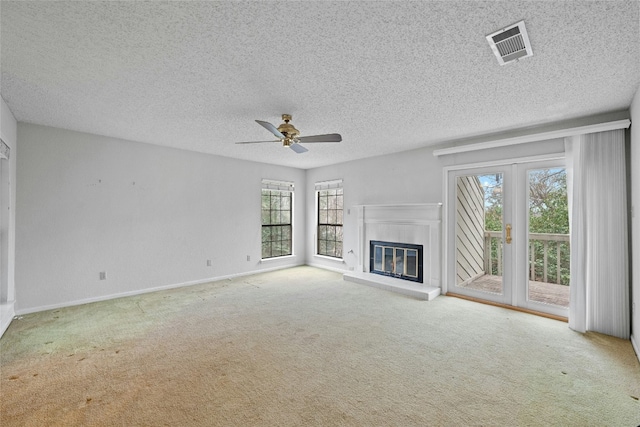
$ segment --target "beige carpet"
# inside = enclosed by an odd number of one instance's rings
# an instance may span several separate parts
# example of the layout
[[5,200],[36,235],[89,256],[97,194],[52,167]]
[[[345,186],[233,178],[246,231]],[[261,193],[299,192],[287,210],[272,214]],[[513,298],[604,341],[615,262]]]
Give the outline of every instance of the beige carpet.
[[1,367],[0,426],[253,426],[356,426],[495,425],[636,426],[640,424],[640,365],[628,341],[591,333],[583,335],[570,331],[566,323],[445,296],[427,302],[342,280],[339,274],[307,267],[292,269],[23,316],[14,321],[0,341]]

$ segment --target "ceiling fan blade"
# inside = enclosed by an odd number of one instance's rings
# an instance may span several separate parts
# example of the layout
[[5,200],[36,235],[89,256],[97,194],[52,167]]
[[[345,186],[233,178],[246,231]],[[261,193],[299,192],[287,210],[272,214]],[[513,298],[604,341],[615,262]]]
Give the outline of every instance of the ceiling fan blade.
[[264,121],[256,120],[255,119],[256,122],[268,130],[272,133],[278,138],[280,139],[284,139],[286,137],[272,124]]
[[308,151],[309,150],[302,146],[297,143],[293,143],[290,147],[292,150],[299,154],[304,153]]
[[280,140],[277,140],[273,141],[255,141],[239,142],[234,143],[236,144],[249,144],[262,143],[266,143],[281,142]]
[[326,142],[341,142],[342,138],[340,134],[333,133],[335,134],[316,135],[299,137],[298,140],[305,143]]

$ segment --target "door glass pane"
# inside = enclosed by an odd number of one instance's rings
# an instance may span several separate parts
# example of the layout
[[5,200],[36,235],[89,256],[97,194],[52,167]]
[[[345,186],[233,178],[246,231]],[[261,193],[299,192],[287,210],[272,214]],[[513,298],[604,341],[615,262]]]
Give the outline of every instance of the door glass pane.
[[528,280],[527,295],[529,301],[555,305],[568,308],[569,304],[569,260],[570,256],[569,241],[569,228],[566,177],[566,172],[564,168],[547,168],[528,171]]
[[502,240],[503,218],[503,173],[462,176],[456,178],[456,286],[496,294],[503,294],[503,244]]

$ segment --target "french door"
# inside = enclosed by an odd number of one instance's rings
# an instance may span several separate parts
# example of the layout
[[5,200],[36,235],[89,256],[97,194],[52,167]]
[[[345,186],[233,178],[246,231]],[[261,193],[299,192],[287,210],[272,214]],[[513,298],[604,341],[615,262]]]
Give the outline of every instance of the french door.
[[569,239],[566,182],[566,175],[562,160],[547,160],[451,170],[447,171],[447,291],[479,299],[551,314],[564,317],[568,317],[569,293]]

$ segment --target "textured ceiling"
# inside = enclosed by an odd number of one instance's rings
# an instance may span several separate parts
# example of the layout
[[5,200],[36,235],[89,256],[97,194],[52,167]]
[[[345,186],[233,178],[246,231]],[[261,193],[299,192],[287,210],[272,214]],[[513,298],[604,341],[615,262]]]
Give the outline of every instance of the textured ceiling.
[[[628,108],[640,81],[639,3],[635,1],[381,2],[4,2],[0,3],[1,27],[1,93],[17,120],[207,153],[297,167],[304,169],[486,134]],[[279,125],[281,113],[292,113],[295,126],[305,135],[339,132],[344,137],[341,144],[308,144],[309,152],[302,155],[273,144],[237,145],[233,142],[272,139],[268,132],[253,121],[258,118]],[[524,18],[535,56],[500,67],[484,36]]]

